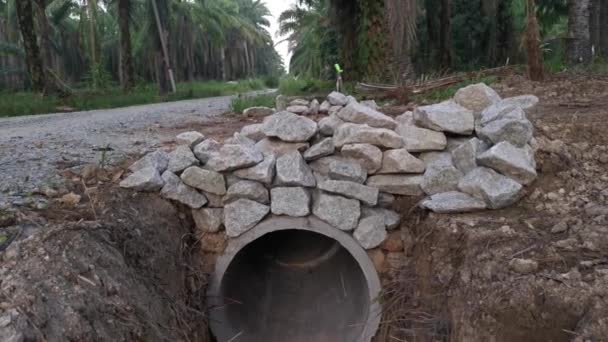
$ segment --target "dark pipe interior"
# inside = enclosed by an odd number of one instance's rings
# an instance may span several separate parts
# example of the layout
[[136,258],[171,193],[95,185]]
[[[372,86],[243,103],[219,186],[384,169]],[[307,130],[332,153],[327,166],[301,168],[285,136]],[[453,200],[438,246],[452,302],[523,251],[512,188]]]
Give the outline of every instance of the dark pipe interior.
[[249,244],[238,253],[230,265],[221,284],[221,293],[228,303],[225,325],[222,330],[228,332],[234,342],[352,342],[360,339],[370,306],[368,287],[360,267],[348,251],[332,239],[316,233],[298,230],[287,230],[270,233]]

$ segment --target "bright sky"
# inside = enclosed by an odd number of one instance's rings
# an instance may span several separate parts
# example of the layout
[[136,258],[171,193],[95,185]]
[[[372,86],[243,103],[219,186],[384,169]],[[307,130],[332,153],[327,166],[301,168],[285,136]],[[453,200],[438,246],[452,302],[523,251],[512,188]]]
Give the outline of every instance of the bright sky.
[[[275,42],[275,43],[282,39],[275,36],[278,29],[278,18],[281,13],[286,10],[294,4],[295,4],[296,0],[265,0],[266,3],[274,18],[270,18],[271,24],[270,32]],[[288,55],[288,47],[286,42],[279,44],[276,48],[283,60],[287,69],[288,67],[289,60]]]

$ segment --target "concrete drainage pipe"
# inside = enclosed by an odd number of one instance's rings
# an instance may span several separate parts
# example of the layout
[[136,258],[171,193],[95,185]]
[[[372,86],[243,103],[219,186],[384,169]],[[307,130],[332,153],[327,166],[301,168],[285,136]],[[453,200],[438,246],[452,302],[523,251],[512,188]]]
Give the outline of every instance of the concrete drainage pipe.
[[380,321],[381,311],[377,298],[380,292],[380,283],[375,269],[367,254],[351,236],[313,217],[305,218],[272,218],[263,222],[238,238],[231,240],[225,253],[218,259],[215,272],[208,293],[211,329],[219,342],[369,342],[377,330]]

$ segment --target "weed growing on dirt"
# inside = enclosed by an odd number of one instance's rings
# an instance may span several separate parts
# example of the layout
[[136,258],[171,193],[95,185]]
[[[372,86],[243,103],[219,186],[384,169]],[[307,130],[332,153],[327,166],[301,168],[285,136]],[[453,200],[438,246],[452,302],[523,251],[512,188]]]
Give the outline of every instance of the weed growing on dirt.
[[242,113],[246,109],[252,107],[266,107],[273,108],[275,104],[275,100],[273,96],[268,95],[250,96],[240,95],[232,99],[230,106],[232,113]]

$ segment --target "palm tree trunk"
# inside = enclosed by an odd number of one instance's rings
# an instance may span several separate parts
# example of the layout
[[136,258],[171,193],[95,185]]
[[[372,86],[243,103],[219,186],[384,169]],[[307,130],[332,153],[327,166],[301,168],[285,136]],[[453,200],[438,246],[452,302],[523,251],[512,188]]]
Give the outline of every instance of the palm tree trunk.
[[591,0],[590,9],[590,17],[589,21],[590,33],[590,43],[595,56],[599,53],[600,37],[600,14],[601,0]]
[[121,83],[122,87],[125,92],[129,91],[133,88],[135,84],[132,51],[130,31],[130,0],[118,0],[118,20],[120,31],[120,45],[121,67],[121,76],[122,74]]
[[600,30],[599,49],[600,53],[604,58],[608,58],[608,0],[601,0],[600,17],[599,21],[600,23]]
[[51,41],[49,36],[50,30],[50,26],[45,12],[47,4],[47,0],[34,0],[35,6],[34,8],[35,12],[35,16],[38,26],[39,30],[37,32],[39,33],[41,54],[43,57],[43,64],[45,68],[53,69],[53,54]]
[[539,27],[536,15],[536,6],[534,0],[527,0],[527,24],[525,40],[528,62],[528,73],[531,80],[536,81],[542,81],[544,78],[544,74],[543,57],[540,48],[540,38]]
[[592,59],[589,22],[590,14],[590,0],[569,0],[569,19],[568,26],[569,32],[568,57],[568,61],[572,64],[576,64],[581,63],[586,64],[590,63]]
[[[166,82],[166,75],[170,83],[171,90],[174,94],[176,91],[176,87],[173,72],[169,58],[169,56],[166,39],[167,33],[163,27],[161,22],[157,4],[155,0],[151,0],[152,6],[154,13],[156,24],[158,31],[159,40],[161,45],[164,67],[166,70],[166,74],[161,78],[159,74],[159,80]],[[160,88],[162,93],[167,88],[165,84],[161,84]]]
[[29,0],[17,0],[15,3],[20,30],[22,35],[28,69],[32,83],[32,87],[35,92],[44,93],[45,87],[45,79],[42,59],[37,42],[37,36],[34,27],[32,2]]
[[439,64],[441,68],[448,69],[451,67],[452,60],[451,45],[451,0],[441,0],[441,24],[439,44]]

